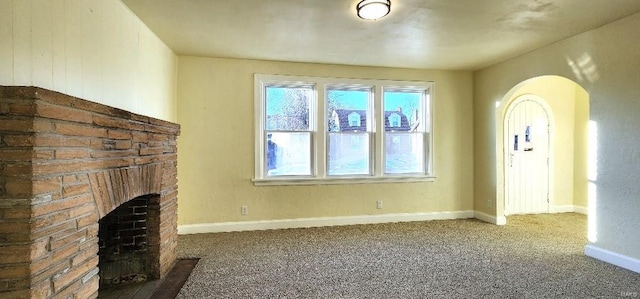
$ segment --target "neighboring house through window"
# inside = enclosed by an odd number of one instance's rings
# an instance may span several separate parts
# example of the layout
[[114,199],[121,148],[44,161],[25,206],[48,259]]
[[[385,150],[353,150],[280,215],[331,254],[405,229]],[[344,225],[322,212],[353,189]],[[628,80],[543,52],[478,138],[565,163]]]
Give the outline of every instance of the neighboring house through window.
[[361,118],[359,113],[353,112],[349,114],[348,118],[349,126],[352,127],[357,127],[361,126]]
[[395,113],[391,113],[388,119],[389,119],[389,127],[393,128],[397,128],[400,127],[400,120],[401,118],[399,114]]

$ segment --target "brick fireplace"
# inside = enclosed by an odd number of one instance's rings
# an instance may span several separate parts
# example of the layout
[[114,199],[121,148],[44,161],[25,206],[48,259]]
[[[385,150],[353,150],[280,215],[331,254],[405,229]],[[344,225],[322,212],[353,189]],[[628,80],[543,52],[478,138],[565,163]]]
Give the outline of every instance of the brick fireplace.
[[[100,283],[99,249],[105,242],[99,241],[99,221],[120,207],[133,212],[134,216],[122,216],[114,223],[132,222],[124,225],[144,226],[144,232],[138,229],[117,250],[127,247],[130,241],[137,241],[132,246],[135,254],[144,252],[143,275],[152,278],[163,278],[176,261],[177,227],[177,164],[176,141],[179,131],[179,125],[35,87],[0,87],[0,298],[96,298]],[[129,231],[113,233],[102,231],[100,235],[109,235],[113,238],[128,238]],[[137,225],[137,216],[143,207],[146,221]],[[103,225],[103,230],[115,226],[111,219],[111,226]]]

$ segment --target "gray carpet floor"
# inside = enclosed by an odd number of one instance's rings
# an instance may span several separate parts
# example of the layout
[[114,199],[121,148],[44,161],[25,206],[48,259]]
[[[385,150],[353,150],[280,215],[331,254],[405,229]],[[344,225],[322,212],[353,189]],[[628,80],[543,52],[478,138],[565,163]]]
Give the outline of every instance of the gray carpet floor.
[[640,298],[640,274],[635,273],[585,256],[583,250],[586,241],[586,217],[577,213],[518,216],[510,216],[506,226],[496,226],[476,220],[452,220],[298,229],[190,235],[179,236],[178,251],[180,257],[200,257],[200,261],[176,298]]

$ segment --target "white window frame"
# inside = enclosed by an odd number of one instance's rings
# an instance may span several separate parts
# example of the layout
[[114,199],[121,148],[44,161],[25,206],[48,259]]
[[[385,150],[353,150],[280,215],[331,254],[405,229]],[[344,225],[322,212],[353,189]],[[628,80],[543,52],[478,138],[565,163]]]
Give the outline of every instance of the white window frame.
[[[270,185],[304,185],[337,184],[379,183],[433,181],[437,178],[434,172],[433,119],[434,91],[433,82],[378,80],[313,77],[280,75],[254,74],[254,113],[255,135],[255,172],[252,180],[255,186]],[[311,156],[311,176],[268,176],[266,169],[265,141],[266,137],[266,111],[265,90],[266,86],[313,86],[313,93],[310,106]],[[358,88],[371,88],[373,95],[373,112],[370,121],[372,128],[370,133],[372,158],[371,165],[373,169],[371,175],[347,176],[329,176],[327,159],[329,136],[326,106],[326,90],[337,86],[352,86]],[[424,91],[426,104],[420,116],[423,120],[428,119],[429,134],[425,134],[424,146],[427,153],[424,157],[425,161],[425,172],[408,174],[385,174],[384,167],[385,154],[384,150],[385,128],[383,104],[383,91],[388,88],[395,90]],[[427,110],[430,115],[426,118]]]

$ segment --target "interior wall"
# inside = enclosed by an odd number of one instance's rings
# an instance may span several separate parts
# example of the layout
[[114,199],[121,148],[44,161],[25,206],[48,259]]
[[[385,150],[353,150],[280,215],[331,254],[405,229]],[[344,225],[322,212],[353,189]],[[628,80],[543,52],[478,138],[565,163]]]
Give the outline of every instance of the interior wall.
[[65,0],[53,1],[31,0],[0,0],[0,69],[0,85],[37,86],[137,113],[176,122],[176,79],[177,57],[167,46],[120,1],[84,0]]
[[[597,125],[597,159],[594,165],[597,169],[597,176],[591,179],[597,191],[591,196],[589,204],[594,204],[596,213],[589,229],[597,232],[597,238],[592,238],[590,246],[636,259],[640,258],[637,246],[640,242],[640,217],[640,202],[636,199],[640,191],[640,152],[636,149],[640,143],[640,120],[637,116],[640,111],[640,89],[636,86],[640,79],[640,36],[637,30],[640,26],[640,12],[623,19],[484,69],[477,71],[474,76],[474,181],[475,207],[483,207],[482,203],[496,198],[495,105],[512,87],[527,79],[543,75],[558,75],[571,79],[583,87],[589,94],[590,121]],[[495,215],[496,209],[489,210]]]
[[[504,119],[507,108],[516,98],[526,94],[534,94],[540,96],[550,106],[553,127],[551,147],[553,147],[551,176],[552,182],[551,191],[551,201],[550,212],[571,210],[576,205],[586,209],[586,173],[587,137],[585,133],[588,125],[588,96],[580,86],[568,79],[556,76],[543,76],[528,80],[511,90],[508,97],[497,108],[501,114],[500,119]],[[502,149],[504,145],[503,137],[497,139],[497,148]],[[498,173],[503,172],[501,165],[497,165]],[[497,163],[501,163],[498,156]],[[584,92],[585,97],[580,97]]]
[[[473,209],[473,156],[472,73],[464,71],[441,71],[348,66],[230,59],[187,57],[180,56],[178,71],[178,119],[182,127],[178,152],[180,164],[179,171],[180,192],[179,199],[179,224],[193,224],[328,217],[451,211],[469,211]],[[251,180],[254,174],[254,110],[253,73],[329,77],[434,81],[434,170],[438,178],[433,182],[335,185],[299,186],[254,186]],[[247,205],[250,213],[243,217],[240,212],[241,205]],[[376,209],[376,200],[383,200],[383,209]]]
[[589,143],[589,93],[580,86],[575,83],[575,105],[574,152],[574,160],[573,182],[574,186],[573,197],[573,206],[588,209],[588,165]]

